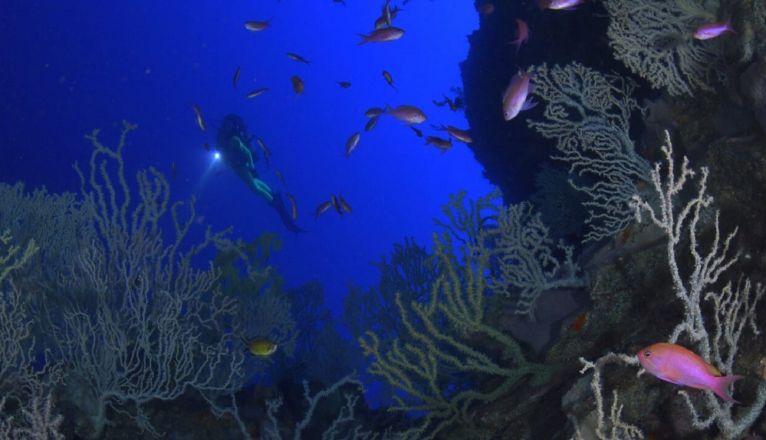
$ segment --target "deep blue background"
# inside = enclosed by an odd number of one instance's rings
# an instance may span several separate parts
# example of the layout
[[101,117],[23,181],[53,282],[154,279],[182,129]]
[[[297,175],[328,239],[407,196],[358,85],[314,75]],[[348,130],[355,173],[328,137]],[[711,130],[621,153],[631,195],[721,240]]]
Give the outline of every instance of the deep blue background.
[[[433,222],[449,194],[465,188],[473,198],[491,190],[469,148],[459,143],[445,155],[414,136],[411,130],[392,118],[383,118],[371,133],[363,133],[359,149],[347,160],[343,154],[346,139],[365,125],[364,111],[371,106],[414,104],[424,109],[430,120],[420,128],[431,133],[430,122],[467,128],[463,115],[430,103],[461,83],[458,63],[467,56],[467,36],[479,23],[471,1],[410,0],[394,23],[407,31],[400,41],[359,46],[357,33],[369,32],[381,6],[379,1],[348,0],[347,8],[327,0],[200,1],[164,2],[155,0],[44,2],[6,0],[0,8],[0,181],[26,181],[30,187],[45,185],[53,191],[78,190],[78,180],[70,164],[85,160],[92,149],[82,135],[99,126],[107,144],[116,139],[122,118],[138,124],[126,151],[130,175],[151,164],[169,175],[172,161],[176,163],[177,179],[171,181],[174,199],[196,194],[202,222],[218,229],[234,225],[234,236],[249,240],[266,230],[278,231],[285,241],[284,250],[274,260],[291,287],[316,278],[324,285],[332,308],[336,311],[349,281],[365,286],[377,282],[377,272],[369,263],[390,252],[392,244],[409,235],[430,246]],[[263,139],[273,152],[272,168],[281,170],[299,205],[299,224],[310,231],[306,234],[290,235],[263,200],[249,191],[233,173],[211,170],[211,153],[203,151],[203,142],[213,143],[216,124],[230,111],[242,115],[252,133]],[[344,218],[330,212],[314,222],[313,210],[331,194],[341,192],[355,211]],[[270,19],[272,27],[258,34],[244,30],[243,21]],[[202,133],[196,126],[190,104],[198,104],[208,122],[208,132]],[[299,75],[305,80],[305,93],[297,98],[291,89],[290,76]],[[243,94],[257,87],[270,87],[270,92],[250,101]],[[266,181],[279,188],[276,178],[261,161],[258,165]],[[296,52],[313,62],[307,66],[287,59],[286,52]],[[386,85],[380,70],[391,71],[399,92]],[[237,65],[243,69],[237,90],[232,87],[232,75]],[[354,84],[347,91],[338,87],[340,79]]]

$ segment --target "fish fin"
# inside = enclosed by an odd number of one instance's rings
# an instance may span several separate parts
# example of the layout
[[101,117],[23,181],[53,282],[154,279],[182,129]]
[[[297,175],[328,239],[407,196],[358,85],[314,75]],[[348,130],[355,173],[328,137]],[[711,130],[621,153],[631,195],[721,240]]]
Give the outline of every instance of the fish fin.
[[370,41],[370,37],[366,35],[361,33],[357,33],[358,36],[362,38],[362,39],[358,44],[358,45],[362,45],[369,42]]
[[743,378],[743,376],[735,375],[731,375],[729,376],[724,376],[714,377],[711,385],[710,390],[720,397],[722,399],[727,402],[739,403],[728,392],[729,386],[738,380]]
[[520,37],[510,42],[510,44],[514,45],[516,48],[516,49],[515,53],[518,54],[522,44],[526,41],[525,40],[523,37]]
[[522,111],[531,109],[537,106],[538,103],[536,101],[529,99],[527,99],[522,106],[521,111],[522,109]]

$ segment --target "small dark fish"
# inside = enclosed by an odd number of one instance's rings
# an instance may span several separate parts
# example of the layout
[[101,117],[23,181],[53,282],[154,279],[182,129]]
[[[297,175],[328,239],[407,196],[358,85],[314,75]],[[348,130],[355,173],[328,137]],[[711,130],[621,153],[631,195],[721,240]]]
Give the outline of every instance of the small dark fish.
[[303,93],[304,89],[304,82],[299,76],[295,75],[291,77],[291,80],[293,89],[296,94],[296,95],[300,95]]
[[194,104],[192,104],[192,108],[195,114],[195,119],[198,126],[202,131],[206,131],[206,125],[200,109],[198,105]]
[[392,17],[391,12],[389,7],[390,1],[391,0],[386,0],[382,8],[382,16],[384,19],[387,26],[390,27],[392,26]]
[[176,180],[177,176],[177,170],[175,161],[172,161],[171,164],[171,176],[173,180]]
[[413,126],[410,126],[410,127],[414,132],[416,135],[417,136],[422,138],[423,136],[423,134],[421,130]]
[[211,152],[211,147],[209,143],[207,142],[206,141],[203,145],[204,150],[209,152],[210,150]]
[[346,4],[345,0],[333,0],[333,3],[343,4],[341,5],[346,6]]
[[290,59],[298,62],[306,64],[311,64],[308,60],[303,57],[299,55],[294,53],[288,52],[287,55]]
[[240,66],[237,66],[233,75],[232,82],[234,88],[236,88],[240,77],[241,71]]
[[452,144],[451,140],[442,138],[435,136],[426,136],[426,145],[433,145],[437,148],[444,152],[452,148]]
[[397,90],[396,86],[395,86],[393,78],[391,74],[386,70],[382,70],[382,74],[387,83],[395,90]]
[[387,27],[391,27],[393,20],[401,9],[399,7],[389,8],[390,1],[387,0],[382,9],[381,15],[376,19],[374,25],[374,29],[381,29]]
[[327,211],[332,207],[332,202],[330,201],[324,201],[318,205],[315,211],[315,219],[318,219],[320,215],[321,215]]
[[379,115],[374,117],[370,118],[366,124],[365,125],[364,129],[366,132],[372,130],[376,125],[379,119]]
[[284,177],[280,170],[274,170],[275,175],[276,175],[282,184],[283,186],[287,187],[287,185]]
[[297,204],[293,195],[289,193],[286,193],[286,197],[287,197],[290,204],[291,210],[291,217],[293,220],[297,220],[298,213],[297,208]]
[[266,145],[262,139],[258,138],[256,141],[263,153],[264,159],[267,165],[268,166],[270,162],[270,159],[272,155],[270,150]]
[[458,97],[454,100],[449,100],[448,105],[449,103],[449,107],[452,112],[456,112],[463,106],[461,97]]
[[339,194],[337,197],[337,201],[340,206],[341,210],[350,213],[352,213],[352,209],[349,203]]
[[381,16],[375,20],[374,25],[374,29],[382,29],[388,26],[386,22],[385,17]]
[[351,83],[348,81],[339,81],[338,83],[340,87],[346,89],[351,87]]
[[359,132],[355,132],[347,141],[345,147],[345,156],[348,158],[353,151],[357,148],[360,140],[360,136],[361,136]]
[[385,111],[384,109],[377,107],[372,107],[365,112],[365,116],[369,118],[372,118],[377,117],[384,113]]
[[260,21],[254,20],[244,22],[244,28],[252,32],[259,32],[264,30],[268,28],[270,24],[270,20]]
[[248,93],[246,96],[247,99],[251,99],[261,95],[269,90],[268,88],[259,88]]
[[444,99],[441,101],[432,100],[433,103],[437,106],[442,107],[446,105],[448,105],[451,110],[454,104],[452,100],[448,97],[444,95]]
[[334,195],[330,195],[330,200],[332,207],[334,207],[337,213],[341,215],[343,214],[343,211],[337,197]]
[[476,6],[477,11],[479,12],[482,17],[486,17],[494,13],[495,9],[494,4],[490,2],[487,2]]

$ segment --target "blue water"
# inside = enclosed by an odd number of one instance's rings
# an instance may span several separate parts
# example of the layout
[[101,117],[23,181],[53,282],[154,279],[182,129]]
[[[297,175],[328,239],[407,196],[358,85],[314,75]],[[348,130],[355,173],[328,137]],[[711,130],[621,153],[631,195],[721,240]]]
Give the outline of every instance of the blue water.
[[[472,2],[414,0],[406,4],[394,23],[407,31],[401,41],[358,46],[358,33],[368,32],[381,9],[378,2],[348,0],[348,7],[325,0],[160,2],[156,1],[108,2],[101,1],[45,2],[11,0],[3,3],[0,27],[0,86],[3,98],[0,108],[0,175],[5,182],[26,181],[30,188],[44,185],[53,191],[78,191],[79,181],[70,164],[86,161],[92,148],[82,135],[101,127],[103,141],[114,144],[123,118],[140,126],[131,136],[125,153],[130,177],[140,168],[154,166],[169,176],[174,162],[177,176],[170,181],[174,200],[195,196],[202,223],[194,232],[200,233],[206,224],[218,229],[234,226],[233,237],[251,240],[266,230],[280,233],[285,247],[272,261],[291,287],[314,279],[322,282],[330,308],[338,313],[349,282],[366,287],[377,282],[377,271],[369,263],[390,252],[392,244],[412,235],[419,244],[430,246],[434,220],[449,194],[464,189],[474,198],[491,190],[469,148],[459,143],[444,155],[415,136],[409,128],[392,118],[382,118],[375,130],[363,134],[359,148],[348,160],[343,154],[346,139],[365,125],[364,111],[371,106],[411,104],[421,107],[430,119],[420,128],[431,133],[430,123],[468,127],[462,114],[430,103],[461,84],[459,65],[469,50],[466,38],[479,24]],[[265,182],[281,189],[273,170],[280,169],[299,206],[298,224],[309,232],[290,234],[266,202],[246,188],[234,173],[225,171],[202,146],[215,141],[215,128],[228,112],[242,115],[251,133],[264,140],[273,153],[270,169],[261,160],[257,166]],[[315,221],[312,213],[319,203],[340,192],[353,208],[353,214],[341,217],[330,211]],[[270,28],[257,34],[244,30],[243,21],[272,19]],[[205,133],[196,127],[191,105],[198,104],[209,126]],[[289,80],[295,74],[305,81],[305,93],[295,97]],[[251,101],[244,98],[245,92],[265,86],[271,91]],[[288,59],[285,52],[296,52],[312,62],[307,66]],[[381,70],[392,72],[398,92],[385,83]],[[231,86],[236,66],[242,68],[238,87]],[[353,87],[341,90],[336,81],[349,80]]]

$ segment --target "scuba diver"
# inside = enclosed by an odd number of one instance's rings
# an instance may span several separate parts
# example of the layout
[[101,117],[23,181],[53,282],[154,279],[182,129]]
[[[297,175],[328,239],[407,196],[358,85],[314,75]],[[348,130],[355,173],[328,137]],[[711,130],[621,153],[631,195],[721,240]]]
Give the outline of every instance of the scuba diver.
[[255,168],[256,154],[251,147],[252,137],[248,135],[243,119],[237,115],[229,114],[223,120],[217,132],[217,149],[224,163],[238,175],[252,191],[265,199],[270,206],[276,210],[286,228],[295,233],[306,231],[298,227],[286,206],[280,192],[274,190],[262,180],[258,178],[258,174]]

